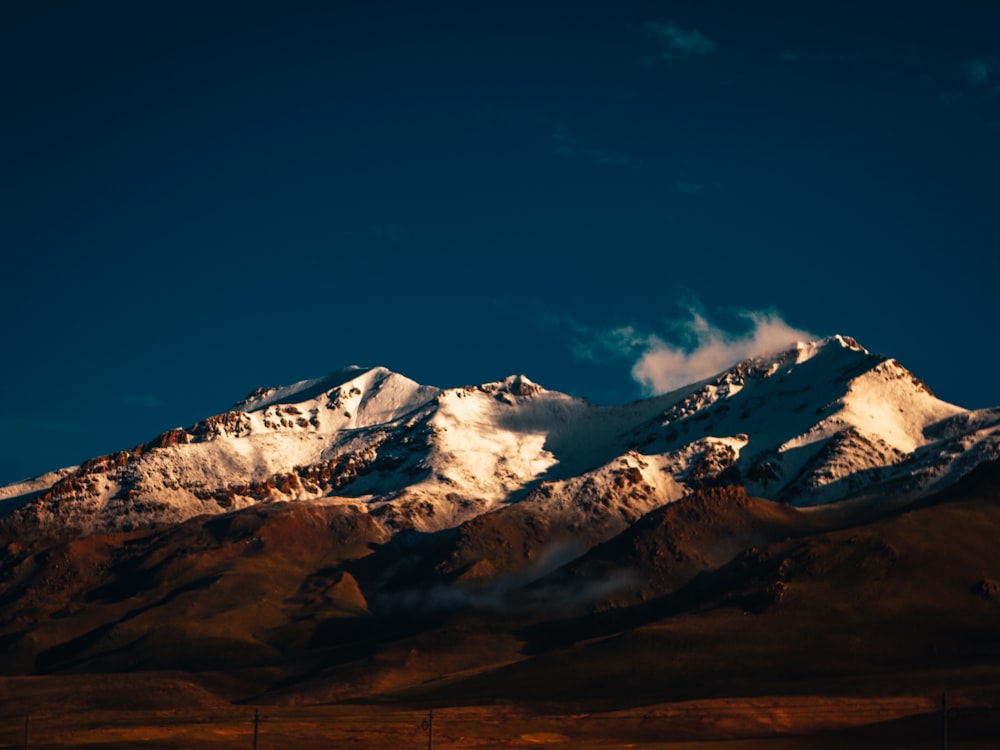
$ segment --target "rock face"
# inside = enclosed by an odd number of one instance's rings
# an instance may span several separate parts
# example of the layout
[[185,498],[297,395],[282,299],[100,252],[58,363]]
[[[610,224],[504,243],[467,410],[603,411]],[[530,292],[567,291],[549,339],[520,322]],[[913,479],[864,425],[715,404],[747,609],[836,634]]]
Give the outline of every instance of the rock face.
[[962,671],[969,685],[995,688],[1000,668],[994,634],[1000,631],[1000,461],[986,460],[997,453],[999,410],[969,412],[942,402],[898,365],[838,336],[744,363],[673,393],[619,407],[601,407],[543,389],[522,376],[448,391],[425,387],[383,369],[354,369],[281,389],[261,389],[228,411],[140,446],[0,490],[0,675],[35,675],[45,679],[154,671],[198,673],[197,684],[216,685],[230,699],[325,703],[362,697],[456,706],[472,700],[591,701],[606,708],[609,693],[641,696],[642,702],[687,700],[735,685],[747,695],[794,695],[804,684],[912,686],[931,693]]
[[895,360],[869,353],[852,339],[836,336],[741,362],[707,380],[658,397],[621,406],[600,406],[543,388],[520,375],[484,385],[443,390],[418,384],[384,368],[351,368],[282,388],[259,389],[229,410],[184,429],[174,429],[145,444],[0,490],[0,520],[24,535],[73,535],[137,529],[284,500],[345,506],[366,513],[390,534],[403,529],[430,531],[457,527],[493,510],[518,519],[489,521],[499,526],[539,518],[570,535],[586,528],[607,539],[646,513],[693,491],[741,484],[750,494],[804,507],[878,495],[880,502],[904,502],[948,485],[978,465],[1000,456],[1000,409],[968,411],[941,401]]

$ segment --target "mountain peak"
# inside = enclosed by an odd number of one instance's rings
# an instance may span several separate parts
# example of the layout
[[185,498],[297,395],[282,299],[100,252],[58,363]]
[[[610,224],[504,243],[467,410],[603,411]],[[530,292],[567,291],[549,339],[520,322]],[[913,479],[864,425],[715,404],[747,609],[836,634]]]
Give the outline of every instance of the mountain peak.
[[820,340],[829,345],[838,345],[842,348],[849,349],[866,353],[870,353],[867,349],[860,345],[857,340],[852,337],[836,334]]
[[318,378],[300,381],[287,386],[267,387],[258,388],[242,400],[234,405],[234,409],[247,412],[260,410],[276,404],[299,403],[313,399],[334,389],[363,378],[368,381],[380,381],[396,374],[383,366],[363,367],[356,365],[351,365]]
[[[494,387],[491,390],[508,393],[514,396],[529,397],[537,394],[545,390],[543,387],[533,382],[526,376],[522,374],[518,374],[508,376],[502,380],[486,385]],[[484,389],[488,386],[484,385]]]
[[835,334],[807,342],[799,342],[786,352],[778,353],[777,358],[792,359],[798,363],[804,362],[817,355],[824,354],[833,354],[854,352],[864,355],[872,354],[856,340],[852,337],[840,334]]

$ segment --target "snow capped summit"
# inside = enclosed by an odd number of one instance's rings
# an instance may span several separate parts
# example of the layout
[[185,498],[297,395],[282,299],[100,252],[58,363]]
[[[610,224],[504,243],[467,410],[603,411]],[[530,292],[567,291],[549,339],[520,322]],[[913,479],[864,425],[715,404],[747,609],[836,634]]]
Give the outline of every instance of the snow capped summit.
[[500,381],[484,384],[479,389],[489,392],[497,392],[506,393],[516,396],[529,397],[538,394],[544,390],[542,387],[534,383],[524,375],[522,374],[509,376]]
[[322,404],[326,409],[351,412],[350,405],[354,406],[354,427],[390,421],[397,415],[411,411],[433,399],[441,390],[435,388],[422,386],[383,367],[364,368],[352,366],[317,379],[307,380],[284,387],[259,389],[234,406],[234,410],[250,413],[271,410],[276,413],[281,413],[280,406],[310,403]]
[[870,353],[849,337],[833,336],[766,357],[748,359],[704,382],[664,412],[654,431],[646,430],[645,440],[672,457],[674,443],[682,444],[681,452],[691,451],[693,433],[740,439],[741,449],[732,446],[726,468],[729,482],[743,482],[751,493],[804,505],[832,502],[862,490],[870,482],[875,486],[891,474],[901,480],[912,470],[922,477],[906,490],[922,489],[948,473],[947,461],[933,460],[934,467],[916,466],[910,460],[931,454],[936,441],[928,433],[934,425],[967,412],[937,399],[926,386],[894,360]]
[[542,387],[520,374],[485,384],[444,390],[419,384],[383,367],[352,367],[283,387],[258,389],[227,412],[160,436],[152,442],[0,490],[0,513],[33,528],[87,531],[145,526],[269,502],[300,501],[347,504],[372,515],[388,528],[442,529],[487,512],[520,504],[569,523],[586,524],[596,513],[613,529],[696,488],[741,483],[753,494],[808,507],[860,496],[910,498],[951,482],[983,461],[1000,456],[1000,410],[968,411],[942,401],[895,360],[872,354],[850,337],[836,335],[737,363],[715,376],[658,397],[621,406],[598,406]]
[[331,390],[374,370],[389,372],[383,368],[363,368],[356,365],[352,365],[329,374],[322,378],[300,381],[289,386],[268,388],[264,387],[256,389],[244,399],[234,405],[233,410],[254,411],[278,402],[287,401],[292,402],[309,398],[308,393],[320,394]]

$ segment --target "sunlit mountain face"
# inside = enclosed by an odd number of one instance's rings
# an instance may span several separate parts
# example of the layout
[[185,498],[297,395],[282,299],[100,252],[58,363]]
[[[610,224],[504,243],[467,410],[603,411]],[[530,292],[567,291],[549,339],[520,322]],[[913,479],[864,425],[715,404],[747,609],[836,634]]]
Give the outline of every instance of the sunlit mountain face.
[[[424,386],[387,369],[353,367],[292,385],[258,389],[226,411],[143,444],[3,488],[0,521],[0,650],[5,681],[35,674],[43,704],[71,683],[91,692],[103,684],[120,712],[197,700],[226,711],[234,700],[285,706],[371,700],[405,706],[494,704],[624,710],[696,699],[723,701],[709,710],[732,710],[729,696],[804,694],[808,710],[788,725],[803,733],[830,730],[810,712],[829,710],[829,694],[880,696],[850,726],[928,710],[923,698],[899,698],[900,680],[911,697],[953,685],[968,702],[1000,682],[995,632],[1000,632],[1000,556],[997,552],[1000,409],[971,411],[943,402],[896,360],[871,353],[849,337],[832,336],[747,360],[669,393],[619,406],[601,406],[544,388],[521,375],[462,389]],[[115,675],[175,680],[174,697],[122,698]]]
[[389,534],[408,529],[428,532],[454,528],[485,513],[514,509],[588,527],[598,514],[610,533],[696,489],[740,485],[753,495],[801,507],[853,501],[881,508],[903,505],[953,482],[980,463],[998,457],[1000,410],[969,411],[944,402],[895,360],[868,352],[851,338],[835,336],[741,362],[716,375],[654,398],[611,408],[548,390],[519,375],[483,385],[444,390],[420,384],[384,368],[350,368],[284,387],[259,389],[226,412],[166,433],[148,443],[2,489],[5,513],[22,534],[79,535],[101,531],[128,531],[277,502],[305,502],[368,515]]

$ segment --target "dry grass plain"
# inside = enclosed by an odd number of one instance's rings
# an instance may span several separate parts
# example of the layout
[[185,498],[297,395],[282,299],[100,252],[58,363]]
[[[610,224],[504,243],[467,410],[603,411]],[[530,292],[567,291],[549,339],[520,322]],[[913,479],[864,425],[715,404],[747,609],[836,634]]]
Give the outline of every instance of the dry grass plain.
[[[99,750],[208,748],[214,750],[252,749],[254,711],[259,711],[258,749],[305,749],[347,748],[358,750],[427,748],[429,707],[379,703],[354,703],[320,706],[235,705],[225,702],[179,675],[140,674],[136,675],[9,678],[0,681],[0,748],[24,748],[24,718],[29,713],[29,748],[85,748]],[[940,748],[941,720],[939,698],[931,696],[871,697],[805,696],[797,695],[681,701],[613,711],[585,711],[569,705],[548,704],[530,707],[507,704],[434,708],[433,714],[434,748],[490,750],[494,748],[546,748],[553,750],[601,748],[750,750],[816,748]],[[1000,747],[1000,693],[988,694],[981,691],[950,696],[949,747],[976,750]]]
[[[940,714],[934,698],[915,696],[870,699],[798,696],[686,701],[611,712],[576,712],[551,706],[537,711],[510,705],[439,708],[434,711],[434,747],[488,750],[504,748],[602,748],[747,750],[809,748],[935,748],[940,746]],[[96,750],[208,748],[222,750],[253,747],[253,707],[212,705],[138,710],[84,709],[70,701],[63,709],[51,706],[30,716],[29,741],[32,748],[86,747]],[[327,749],[426,748],[428,710],[369,704],[300,707],[261,706],[257,748]],[[1000,714],[975,704],[975,699],[958,697],[949,728],[951,748],[996,748],[1000,735]],[[6,713],[0,723],[0,747],[23,748],[24,718]],[[62,692],[43,679],[21,694],[48,693],[49,699]],[[6,683],[3,687],[6,696],[14,686],[23,692],[27,686]],[[87,691],[84,679],[72,688]]]

